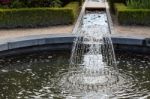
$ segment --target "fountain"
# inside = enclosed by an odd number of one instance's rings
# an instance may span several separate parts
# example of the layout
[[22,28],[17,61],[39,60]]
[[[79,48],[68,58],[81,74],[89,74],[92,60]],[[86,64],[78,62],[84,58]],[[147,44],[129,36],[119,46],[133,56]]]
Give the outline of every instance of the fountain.
[[[72,51],[72,53],[69,64],[68,59],[70,57],[70,53],[63,50],[61,51],[51,51],[45,52],[45,48],[43,45],[39,48],[44,47],[42,52],[38,53],[34,53],[25,55],[18,55],[2,58],[0,60],[0,74],[0,99],[63,99],[131,99],[150,99],[150,78],[149,74],[150,70],[150,55],[130,54],[131,53],[116,54],[117,58],[117,62],[118,66],[116,68],[116,60],[110,36],[112,32],[110,21],[112,21],[108,18],[109,14],[106,1],[102,0],[86,0],[83,6],[83,8],[74,29],[73,33],[76,37]],[[18,50],[12,50],[13,52]],[[63,45],[62,43],[59,45]]]
[[[6,63],[3,69],[0,70],[1,75],[0,78],[2,79],[0,84],[1,90],[0,98],[4,99],[10,97],[10,99],[19,98],[23,98],[28,99],[32,98],[41,99],[53,99],[57,98],[66,99],[115,99],[126,98],[145,99],[149,97],[150,88],[149,86],[150,80],[148,79],[149,75],[147,75],[149,71],[149,67],[150,63],[144,61],[145,65],[145,69],[142,64],[140,68],[138,64],[134,66],[134,62],[136,59],[132,60],[133,62],[128,62],[132,59],[126,60],[129,66],[125,69],[126,65],[118,68],[122,68],[118,70],[116,66],[116,60],[112,43],[110,36],[112,32],[111,28],[110,19],[108,18],[109,14],[106,1],[102,0],[86,0],[83,6],[83,8],[74,29],[73,33],[76,37],[74,41],[72,52],[69,66],[67,61],[68,57],[64,60],[67,55],[65,53],[58,58],[55,59],[55,55],[47,55],[43,57],[39,56],[34,59],[27,57],[27,59],[22,61],[15,61],[9,58],[8,61],[0,60],[0,65],[3,66],[2,64]],[[122,63],[121,65],[125,63],[120,59]],[[137,79],[139,75],[142,77]],[[149,57],[146,58],[149,59]]]
[[[100,3],[105,5],[105,1],[103,0],[87,0],[84,5],[85,9],[84,13],[85,14],[81,13],[78,20],[81,20],[79,25],[75,32],[76,38],[74,41],[74,44],[70,61],[70,69],[73,69],[71,73],[66,74],[62,81],[63,90],[67,90],[67,93],[72,92],[72,97],[74,93],[76,94],[78,93],[80,97],[87,99],[87,98],[96,99],[93,97],[98,97],[98,99],[102,99],[109,98],[109,97],[111,93],[111,87],[115,86],[118,79],[117,76],[116,60],[112,43],[110,36],[110,30],[106,11],[101,8],[101,7],[91,11],[89,10],[93,7],[88,3]],[[88,4],[88,8],[90,5],[90,9],[86,9],[86,4]],[[82,12],[84,8],[83,8],[81,12]]]

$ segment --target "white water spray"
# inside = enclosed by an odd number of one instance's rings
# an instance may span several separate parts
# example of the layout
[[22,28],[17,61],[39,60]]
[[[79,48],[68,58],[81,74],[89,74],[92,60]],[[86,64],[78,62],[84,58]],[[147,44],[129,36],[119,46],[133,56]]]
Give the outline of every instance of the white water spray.
[[[114,51],[112,43],[110,36],[110,32],[108,22],[107,15],[105,11],[86,11],[82,18],[80,25],[80,26],[76,32],[76,39],[74,40],[74,44],[70,61],[70,68],[75,72],[68,73],[62,81],[64,81],[63,86],[67,89],[70,94],[78,93],[83,99],[86,97],[86,99],[96,99],[98,98],[91,98],[97,96],[99,97],[98,99],[104,99],[108,98],[108,94],[111,94],[111,88],[114,83],[116,83],[117,79],[116,73],[115,68],[116,70],[116,61],[114,53]],[[105,2],[102,0],[95,0],[92,2]],[[91,0],[90,0],[88,1],[93,1]]]

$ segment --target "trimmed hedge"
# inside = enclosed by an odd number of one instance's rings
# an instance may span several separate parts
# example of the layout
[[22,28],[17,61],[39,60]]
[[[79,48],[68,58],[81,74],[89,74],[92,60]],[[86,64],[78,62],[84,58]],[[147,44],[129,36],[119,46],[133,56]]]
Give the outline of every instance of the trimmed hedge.
[[150,9],[133,9],[129,8],[123,4],[121,3],[116,3],[115,5],[115,9],[117,10],[115,10],[117,14],[118,22],[123,25],[150,25],[150,18],[149,20],[150,16]]
[[0,28],[6,28],[23,27],[34,27],[41,26],[58,25],[63,25],[72,24],[74,22],[76,15],[75,9],[79,8],[78,3],[72,3],[71,2],[70,7],[58,8],[27,8],[11,9],[0,9]]
[[78,15],[79,10],[79,6],[80,6],[78,2],[72,2],[68,4],[64,7],[67,8],[68,8],[72,9],[75,17],[75,19]]
[[110,7],[113,11],[114,9],[114,4],[117,3],[124,3],[125,4],[127,0],[108,0],[110,5]]
[[150,0],[128,0],[127,2],[127,6],[131,8],[140,9],[150,9]]

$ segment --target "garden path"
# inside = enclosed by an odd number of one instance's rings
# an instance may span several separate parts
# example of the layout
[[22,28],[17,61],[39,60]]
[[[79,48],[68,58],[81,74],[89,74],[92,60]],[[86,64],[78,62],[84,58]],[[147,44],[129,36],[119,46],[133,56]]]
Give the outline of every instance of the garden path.
[[[23,29],[19,28],[21,29],[0,29],[0,40],[6,39],[19,37],[30,36],[35,35],[50,34],[68,34],[72,33],[72,31],[74,27],[74,25],[70,25],[68,26],[55,26],[40,28],[34,28],[26,29],[28,28]],[[150,27],[142,26],[144,27],[138,26],[121,26],[115,23],[114,22],[114,27],[115,33],[113,33],[123,37],[141,37],[150,38]]]
[[64,34],[71,33],[74,26],[72,25],[68,25],[64,26],[54,26],[39,28],[23,28],[25,29],[20,28],[16,29],[0,29],[0,39],[6,39],[19,37],[28,36],[35,35],[50,34]]
[[114,27],[115,34],[125,37],[139,37],[150,38],[150,26],[127,26],[119,25],[117,21],[117,19],[115,15],[111,14],[113,23],[113,27]]
[[149,27],[147,26],[122,26],[115,24],[114,23],[114,28],[115,34],[117,34],[121,36],[132,37],[141,37],[150,38],[150,25]]

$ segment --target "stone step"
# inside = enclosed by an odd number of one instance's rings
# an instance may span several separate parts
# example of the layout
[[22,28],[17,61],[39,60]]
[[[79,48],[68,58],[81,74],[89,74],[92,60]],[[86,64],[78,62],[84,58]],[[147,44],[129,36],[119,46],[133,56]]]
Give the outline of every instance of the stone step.
[[105,3],[98,2],[94,2],[91,1],[87,2],[87,3],[85,7],[85,9],[91,9],[104,10],[106,9],[106,7]]

